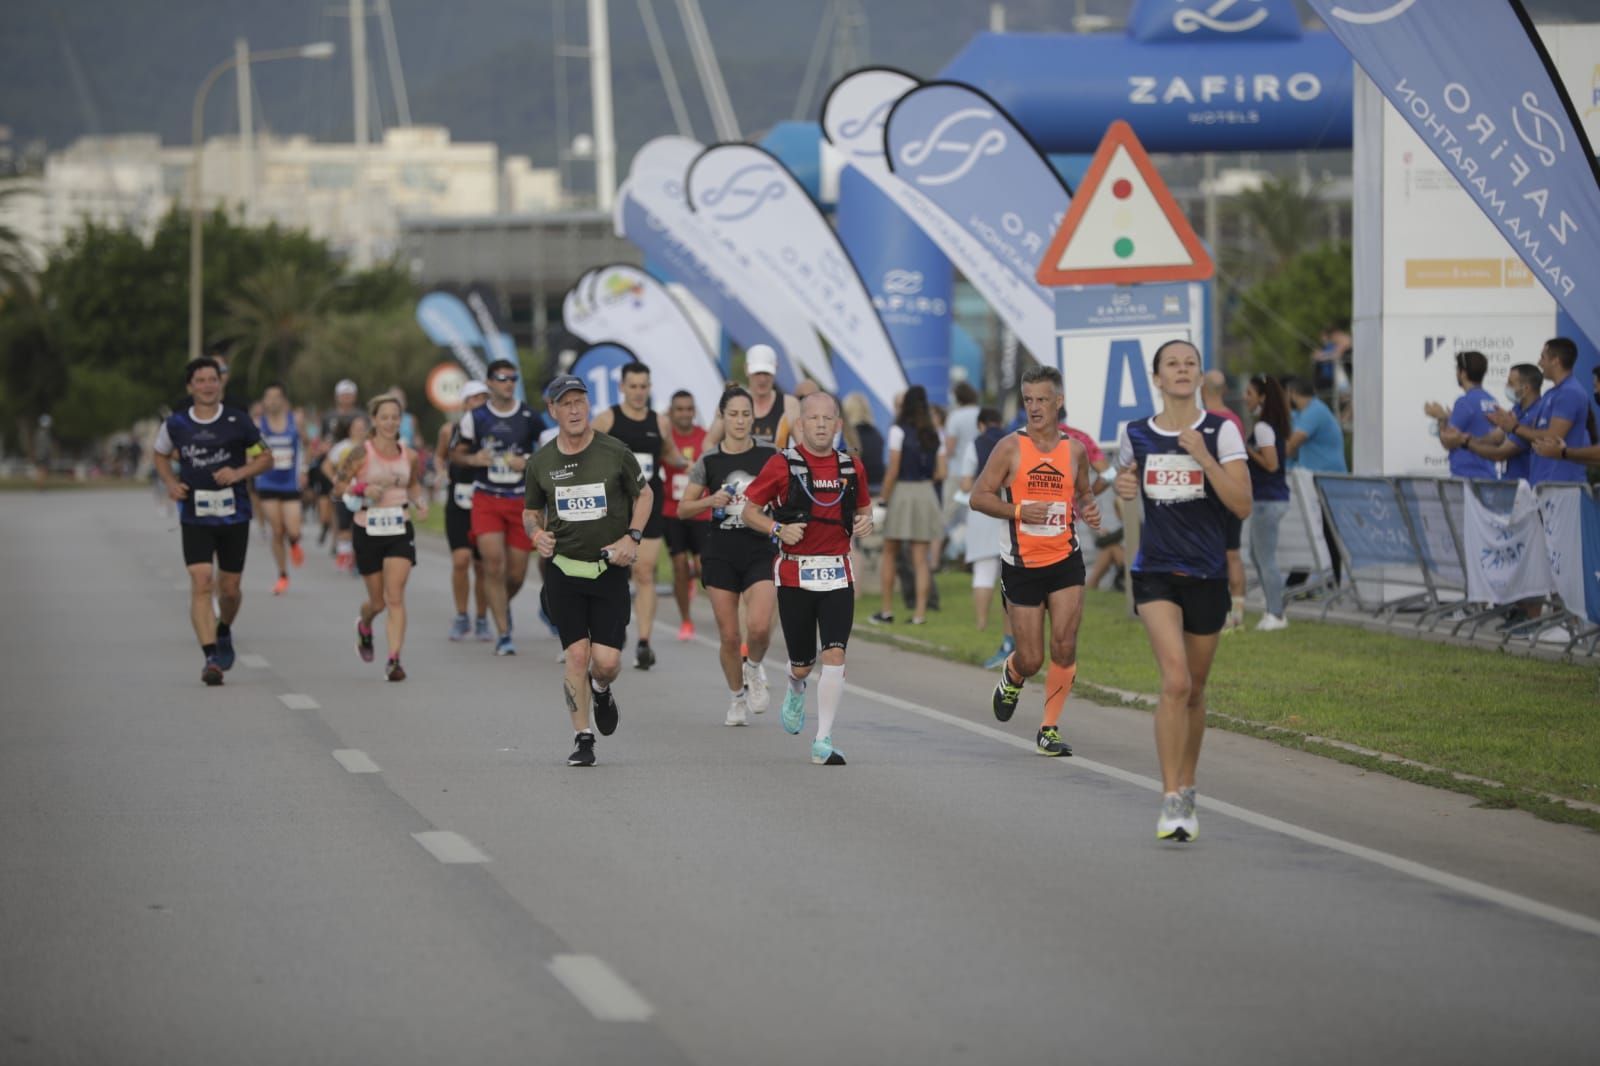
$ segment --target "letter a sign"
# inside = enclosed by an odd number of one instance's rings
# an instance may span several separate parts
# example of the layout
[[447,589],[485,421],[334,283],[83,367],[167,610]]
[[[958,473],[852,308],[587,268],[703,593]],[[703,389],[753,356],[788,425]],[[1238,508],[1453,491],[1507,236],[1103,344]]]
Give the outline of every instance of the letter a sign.
[[1119,285],[1147,282],[1201,281],[1214,274],[1214,263],[1127,123],[1119,119],[1110,125],[1036,273],[1037,281],[1044,286]]

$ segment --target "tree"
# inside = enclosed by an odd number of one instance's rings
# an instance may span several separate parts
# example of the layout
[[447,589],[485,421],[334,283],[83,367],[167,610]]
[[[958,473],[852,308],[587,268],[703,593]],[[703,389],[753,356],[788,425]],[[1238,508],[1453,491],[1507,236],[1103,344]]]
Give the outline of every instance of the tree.
[[1317,347],[1319,331],[1330,322],[1350,319],[1353,294],[1350,245],[1346,242],[1328,242],[1288,259],[1273,275],[1239,292],[1240,302],[1228,325],[1234,337],[1243,341],[1247,354],[1245,370],[1279,375],[1310,373],[1310,351]]
[[292,358],[300,352],[314,327],[330,289],[320,276],[300,273],[291,263],[275,261],[242,282],[238,293],[225,299],[226,312],[213,329],[211,339],[230,341],[235,357],[243,356],[245,385],[252,396],[261,388],[260,370],[263,358],[271,356],[270,370],[275,380],[286,378]]

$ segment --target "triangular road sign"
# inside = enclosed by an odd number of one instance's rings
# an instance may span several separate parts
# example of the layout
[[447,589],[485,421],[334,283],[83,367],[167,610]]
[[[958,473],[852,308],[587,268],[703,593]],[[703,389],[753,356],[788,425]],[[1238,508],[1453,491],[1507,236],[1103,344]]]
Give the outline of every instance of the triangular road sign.
[[1127,122],[1117,119],[1107,130],[1036,273],[1039,284],[1047,286],[1096,285],[1206,280],[1214,274],[1213,262]]

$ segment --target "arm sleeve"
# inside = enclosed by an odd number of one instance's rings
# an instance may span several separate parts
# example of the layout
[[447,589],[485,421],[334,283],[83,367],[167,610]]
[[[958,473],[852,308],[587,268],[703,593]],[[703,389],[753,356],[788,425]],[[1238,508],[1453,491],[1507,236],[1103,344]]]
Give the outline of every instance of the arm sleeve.
[[703,454],[694,463],[687,476],[687,484],[708,487],[706,469],[705,458]]
[[175,448],[169,432],[167,420],[163,420],[159,427],[152,449],[157,453],[166,456],[173,454]]
[[770,457],[755,479],[745,490],[745,499],[759,506],[764,506],[776,499],[781,495],[787,493],[788,463],[782,453]]
[[897,424],[890,427],[887,442],[887,450],[892,452],[903,450],[905,434],[904,428]]
[[1246,460],[1246,454],[1242,438],[1237,427],[1230,421],[1224,420],[1217,433],[1217,441],[1218,461],[1222,463]]
[[1562,388],[1552,392],[1548,400],[1550,419],[1565,418],[1574,427],[1585,425],[1589,398],[1577,390],[1569,388]]

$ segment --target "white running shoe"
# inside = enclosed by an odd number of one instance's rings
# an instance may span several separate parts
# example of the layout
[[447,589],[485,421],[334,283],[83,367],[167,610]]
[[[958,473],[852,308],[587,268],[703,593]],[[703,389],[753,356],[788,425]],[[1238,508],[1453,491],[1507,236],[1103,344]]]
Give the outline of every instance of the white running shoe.
[[748,725],[747,712],[747,704],[746,697],[742,694],[737,694],[732,697],[724,724],[731,727],[744,726]]
[[743,666],[743,673],[747,691],[747,703],[750,710],[757,714],[763,713],[770,707],[770,694],[764,664],[747,662]]
[[1268,632],[1286,629],[1290,623],[1282,616],[1267,614],[1263,614],[1256,626],[1256,630]]
[[1179,794],[1183,802],[1184,812],[1183,828],[1189,841],[1195,841],[1198,836],[1198,828],[1196,810],[1196,790],[1193,786],[1181,789]]
[[1176,792],[1165,794],[1158,819],[1157,836],[1159,840],[1175,840],[1181,842],[1189,839],[1185,804],[1181,795]]

